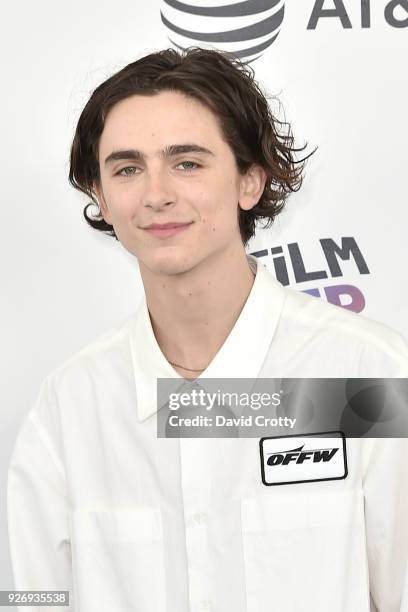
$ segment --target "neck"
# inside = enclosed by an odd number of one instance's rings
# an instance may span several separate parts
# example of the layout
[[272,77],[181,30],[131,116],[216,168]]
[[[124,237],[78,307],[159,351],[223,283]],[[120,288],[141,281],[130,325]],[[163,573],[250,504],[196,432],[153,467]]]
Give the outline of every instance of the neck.
[[197,377],[210,363],[225,341],[235,324],[252,288],[254,277],[247,260],[244,247],[233,253],[226,253],[221,257],[207,258],[203,264],[183,274],[164,277],[152,274],[144,266],[140,266],[152,328],[161,351],[167,359],[180,374],[189,378]]

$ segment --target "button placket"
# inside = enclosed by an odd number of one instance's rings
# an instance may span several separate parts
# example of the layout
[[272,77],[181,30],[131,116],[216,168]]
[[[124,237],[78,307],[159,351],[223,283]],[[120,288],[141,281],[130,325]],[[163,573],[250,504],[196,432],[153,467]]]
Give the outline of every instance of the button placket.
[[209,473],[210,465],[210,439],[197,439],[181,438],[180,442],[181,476],[186,534],[187,565],[189,581],[190,607],[192,611],[211,610],[210,604],[209,593],[211,583],[210,576],[212,566],[209,554],[208,535],[208,515],[206,511],[209,506],[209,489],[211,482]]

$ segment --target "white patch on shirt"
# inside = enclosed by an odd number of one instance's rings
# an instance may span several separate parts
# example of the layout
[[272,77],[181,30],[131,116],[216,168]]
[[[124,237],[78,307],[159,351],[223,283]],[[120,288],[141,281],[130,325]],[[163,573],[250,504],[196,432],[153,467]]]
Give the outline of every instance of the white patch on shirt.
[[261,438],[260,443],[261,467],[262,482],[267,486],[329,480],[344,479],[347,475],[346,439],[342,432],[323,432],[320,433]]

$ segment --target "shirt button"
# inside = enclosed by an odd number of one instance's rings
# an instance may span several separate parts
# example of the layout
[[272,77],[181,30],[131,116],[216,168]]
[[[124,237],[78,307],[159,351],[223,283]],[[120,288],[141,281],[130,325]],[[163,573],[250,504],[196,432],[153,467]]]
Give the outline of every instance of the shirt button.
[[201,601],[201,607],[206,610],[210,610],[212,609],[212,605],[210,600],[205,600]]
[[207,516],[206,514],[202,512],[197,512],[199,513],[196,513],[192,516],[194,523],[199,524],[203,524],[205,521]]

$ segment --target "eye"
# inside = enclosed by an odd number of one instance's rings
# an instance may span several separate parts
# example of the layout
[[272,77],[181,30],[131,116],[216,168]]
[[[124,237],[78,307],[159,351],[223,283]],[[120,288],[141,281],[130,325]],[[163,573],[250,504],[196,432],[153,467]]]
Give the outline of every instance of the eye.
[[177,167],[180,166],[184,166],[184,168],[183,169],[188,172],[190,172],[200,167],[201,166],[197,163],[189,160],[185,160],[187,161],[180,162]]
[[[117,175],[127,177],[131,176],[136,173],[137,168],[134,166],[129,166],[123,168],[115,174]],[[130,170],[133,172],[126,172]]]

